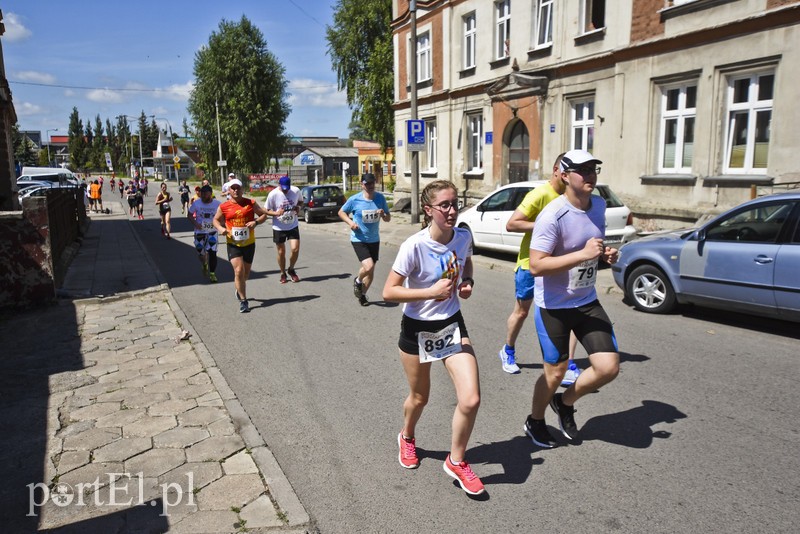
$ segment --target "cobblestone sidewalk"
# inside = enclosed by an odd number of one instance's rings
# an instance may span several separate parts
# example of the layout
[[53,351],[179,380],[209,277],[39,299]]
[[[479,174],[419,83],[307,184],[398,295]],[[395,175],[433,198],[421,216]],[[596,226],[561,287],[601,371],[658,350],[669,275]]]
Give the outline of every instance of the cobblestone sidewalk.
[[[38,528],[67,532],[180,532],[307,531],[309,518],[264,443],[202,344],[193,344],[179,318],[183,315],[167,289],[109,299],[73,301],[78,340],[62,339],[61,350],[50,351],[50,355],[80,357],[68,370],[48,373],[43,446],[44,464],[39,481],[29,479],[19,491],[27,492],[26,519],[38,518]],[[20,390],[0,406],[4,418],[23,405],[25,394]],[[2,335],[10,335],[8,323]],[[10,460],[22,461],[12,454]]]

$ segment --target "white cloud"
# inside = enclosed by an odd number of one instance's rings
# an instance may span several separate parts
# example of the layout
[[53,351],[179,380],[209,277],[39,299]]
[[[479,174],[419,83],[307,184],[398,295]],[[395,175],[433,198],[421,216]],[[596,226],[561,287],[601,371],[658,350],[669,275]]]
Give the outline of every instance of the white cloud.
[[3,23],[5,27],[4,40],[11,42],[20,41],[24,40],[31,36],[32,32],[22,24],[22,22],[19,16],[12,12],[8,12],[3,15]]
[[291,94],[288,100],[293,107],[320,107],[329,108],[346,106],[346,94],[342,91],[336,91],[336,85],[329,82],[309,79],[299,79],[290,81],[288,90]]
[[87,98],[92,101],[103,103],[119,103],[123,102],[123,96],[119,92],[107,89],[95,89],[87,92]]
[[56,79],[53,75],[46,73],[35,71],[22,71],[15,73],[14,77],[21,81],[31,82],[45,84],[51,84],[55,83]]
[[170,111],[162,106],[158,106],[150,110],[152,115],[153,114],[158,116],[162,116],[165,115]]
[[191,92],[194,87],[194,81],[190,81],[183,84],[174,84],[164,88],[156,89],[154,94],[156,98],[165,98],[171,100],[184,102],[188,100]]
[[27,102],[23,102],[20,104],[15,104],[14,106],[17,116],[31,116],[40,114],[44,112],[44,108],[38,105]]
[[64,92],[64,96],[68,97],[72,97],[76,95],[76,93],[74,90],[70,89],[66,89]]

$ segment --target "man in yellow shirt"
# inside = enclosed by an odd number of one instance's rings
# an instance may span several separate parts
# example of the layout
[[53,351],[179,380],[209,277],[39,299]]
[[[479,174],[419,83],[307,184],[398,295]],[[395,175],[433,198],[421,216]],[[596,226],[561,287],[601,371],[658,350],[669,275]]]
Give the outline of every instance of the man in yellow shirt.
[[[548,183],[539,186],[528,193],[509,219],[506,225],[506,231],[524,233],[517,259],[515,271],[515,284],[516,300],[514,309],[507,321],[507,334],[505,343],[498,353],[504,371],[511,374],[516,374],[520,372],[515,355],[515,342],[528,315],[533,301],[534,279],[529,270],[530,266],[529,258],[531,237],[535,219],[547,204],[564,193],[566,187],[561,178],[560,162],[564,155],[562,152],[555,161],[552,174]],[[576,340],[573,334],[570,339],[570,361],[575,350]]]

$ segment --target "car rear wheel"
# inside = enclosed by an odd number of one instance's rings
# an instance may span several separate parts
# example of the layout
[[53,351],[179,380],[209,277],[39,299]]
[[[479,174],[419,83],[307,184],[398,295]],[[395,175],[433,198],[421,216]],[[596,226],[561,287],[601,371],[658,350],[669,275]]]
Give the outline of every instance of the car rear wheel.
[[650,265],[643,265],[636,268],[630,275],[626,283],[626,295],[632,302],[635,308],[646,313],[667,313],[675,308],[676,302],[675,293],[666,275],[657,267]]
[[315,220],[314,219],[308,209],[305,209],[304,212],[304,220],[305,222],[310,224],[311,223]]

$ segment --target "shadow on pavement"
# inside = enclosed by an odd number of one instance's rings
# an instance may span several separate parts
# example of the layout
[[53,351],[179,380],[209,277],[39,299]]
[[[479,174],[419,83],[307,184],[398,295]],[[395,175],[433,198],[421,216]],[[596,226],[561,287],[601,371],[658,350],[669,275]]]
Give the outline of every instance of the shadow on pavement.
[[664,439],[671,437],[671,432],[663,431],[653,431],[652,426],[663,423],[674,423],[679,419],[687,418],[686,415],[673,406],[659,401],[649,400],[643,400],[641,406],[621,412],[594,417],[585,423],[580,429],[580,437],[582,441],[598,440],[633,448],[642,449],[650,447],[654,438]]
[[84,364],[80,349],[80,338],[78,334],[78,321],[72,303],[61,303],[46,308],[42,308],[0,318],[0,344],[3,348],[3,356],[0,360],[0,481],[0,524],[5,532],[32,532],[37,530],[39,518],[35,515],[28,517],[32,484],[51,483],[44,467],[49,458],[47,453],[48,425],[48,405],[50,397],[82,385],[60,377],[61,373],[82,369]]

